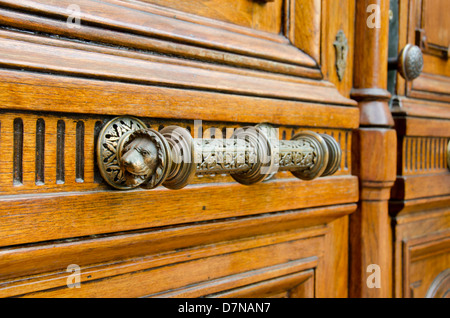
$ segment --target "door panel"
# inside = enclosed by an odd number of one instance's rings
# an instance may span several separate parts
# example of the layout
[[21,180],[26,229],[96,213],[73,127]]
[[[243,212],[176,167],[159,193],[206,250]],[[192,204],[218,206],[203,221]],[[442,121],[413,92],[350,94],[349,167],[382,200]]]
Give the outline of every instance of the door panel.
[[143,2],[151,3],[189,13],[221,21],[229,22],[235,24],[276,34],[279,34],[282,30],[282,13],[284,9],[284,4],[282,0],[271,1],[263,5],[259,1],[247,0],[241,0],[232,2],[216,0],[212,1],[204,0],[183,2],[172,0],[167,1],[157,0],[144,0]]
[[423,56],[424,66],[422,75],[415,80],[407,83],[397,75],[397,86],[392,101],[392,112],[394,117],[398,143],[397,152],[397,179],[391,192],[390,209],[395,234],[394,243],[394,297],[428,297],[432,294],[437,295],[444,295],[447,290],[441,290],[438,294],[439,286],[445,289],[445,280],[439,281],[440,274],[449,268],[448,261],[449,257],[448,242],[450,225],[448,215],[450,188],[450,174],[448,162],[448,146],[450,139],[449,85],[450,67],[448,56],[443,52],[448,49],[450,32],[448,2],[444,1],[410,0],[399,2],[399,50],[408,43],[420,46]]
[[[352,175],[352,131],[359,126],[359,112],[355,101],[348,98],[352,81],[353,1],[344,1],[339,17],[333,15],[334,4],[316,0],[294,1],[196,1],[192,3],[176,1],[75,0],[65,1],[37,0],[14,1],[0,0],[0,22],[7,27],[0,30],[0,148],[4,154],[0,159],[0,216],[0,295],[31,297],[232,297],[347,297],[348,215],[355,211],[358,198],[358,178]],[[342,161],[333,175],[308,181],[300,180],[287,171],[279,171],[268,180],[249,186],[240,185],[229,174],[196,175],[188,186],[180,190],[170,190],[161,186],[151,190],[141,188],[125,191],[113,189],[103,179],[98,167],[96,147],[101,129],[115,116],[135,116],[156,132],[174,124],[188,130],[194,138],[230,138],[233,130],[268,122],[278,129],[278,140],[289,140],[298,132],[306,130],[328,135],[338,143]],[[338,56],[347,67],[342,78],[337,77],[335,43],[340,28],[347,37],[347,55]],[[69,265],[80,267],[81,288],[68,288]],[[196,129],[199,120],[203,131]]]
[[399,47],[402,48],[408,43],[412,43],[422,48],[424,61],[424,69],[422,74],[419,78],[412,82],[406,83],[402,78],[398,78],[398,91],[402,94],[413,97],[449,102],[450,99],[448,95],[450,84],[448,78],[450,75],[450,64],[448,58],[448,48],[450,44],[448,20],[449,3],[445,1],[412,0],[414,1],[400,1],[399,12]]
[[413,298],[436,297],[449,297],[450,289],[448,283],[448,270],[450,267],[449,240],[447,232],[447,237],[444,235],[439,236],[413,240],[407,242],[404,247],[405,256],[404,261],[405,285],[404,296]]

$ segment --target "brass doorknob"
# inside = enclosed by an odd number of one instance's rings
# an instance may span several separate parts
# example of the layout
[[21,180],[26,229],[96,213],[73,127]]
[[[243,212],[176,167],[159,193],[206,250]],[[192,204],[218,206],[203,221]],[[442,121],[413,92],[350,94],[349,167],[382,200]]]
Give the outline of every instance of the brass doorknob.
[[108,184],[117,189],[132,189],[139,186],[148,189],[162,185],[170,189],[179,189],[188,185],[195,174],[229,174],[239,183],[249,185],[262,181],[278,171],[289,171],[298,178],[308,180],[333,174],[338,170],[341,160],[341,148],[334,138],[328,135],[307,131],[299,132],[289,141],[279,140],[277,130],[268,124],[261,124],[254,127],[237,128],[229,139],[213,139],[193,138],[187,129],[176,126],[168,126],[159,131],[147,127],[141,120],[131,117],[118,117],[107,123],[100,132],[97,144],[97,162],[101,175]]
[[419,47],[415,45],[407,44],[402,50],[396,58],[390,58],[388,61],[388,66],[389,70],[397,70],[404,79],[408,81],[411,81],[419,77],[423,69],[424,62],[423,57],[422,51]]

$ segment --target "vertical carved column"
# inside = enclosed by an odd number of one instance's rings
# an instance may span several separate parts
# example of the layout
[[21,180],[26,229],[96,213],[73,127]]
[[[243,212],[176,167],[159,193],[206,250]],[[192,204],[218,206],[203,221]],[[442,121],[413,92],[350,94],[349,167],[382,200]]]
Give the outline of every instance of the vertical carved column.
[[[389,0],[357,0],[356,5],[355,65],[352,98],[358,101],[360,112],[360,127],[355,133],[353,156],[355,171],[360,180],[360,200],[357,212],[352,215],[350,221],[350,272],[349,297],[392,297],[392,255],[390,221],[388,210],[388,202],[396,174],[396,132],[391,128],[394,124],[388,105],[390,96],[387,87],[389,16]],[[380,288],[369,288],[366,281],[373,272],[367,272],[368,266],[375,263],[380,269]],[[377,17],[377,8],[380,12]],[[379,18],[379,21],[372,20]]]

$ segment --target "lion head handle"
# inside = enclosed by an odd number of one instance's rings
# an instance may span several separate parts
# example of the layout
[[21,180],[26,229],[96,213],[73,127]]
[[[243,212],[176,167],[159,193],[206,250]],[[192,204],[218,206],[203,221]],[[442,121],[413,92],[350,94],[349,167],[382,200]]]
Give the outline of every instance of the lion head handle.
[[168,145],[164,144],[164,138],[157,132],[151,129],[142,129],[133,132],[129,135],[121,150],[120,160],[120,165],[124,173],[127,185],[132,187],[143,184],[148,188],[153,188],[160,184],[163,180],[163,176],[168,164],[167,151]]

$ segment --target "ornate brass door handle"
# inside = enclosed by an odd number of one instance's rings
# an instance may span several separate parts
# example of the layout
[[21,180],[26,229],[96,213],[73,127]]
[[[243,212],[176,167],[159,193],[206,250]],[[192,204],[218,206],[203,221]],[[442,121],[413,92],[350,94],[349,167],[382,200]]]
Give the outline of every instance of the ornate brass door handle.
[[107,123],[100,132],[97,144],[97,162],[101,175],[108,184],[117,189],[131,189],[140,186],[149,190],[161,185],[171,189],[184,188],[195,174],[229,174],[239,183],[249,185],[262,181],[278,171],[289,171],[298,178],[308,180],[333,174],[339,169],[341,158],[341,149],[338,143],[329,135],[306,131],[298,133],[290,141],[278,140],[277,130],[266,124],[236,129],[230,139],[194,139],[187,129],[176,126],[169,126],[159,131],[149,128],[140,120],[132,117],[118,117]]
[[407,44],[402,50],[399,54],[397,58],[390,58],[388,61],[388,68],[391,70],[397,70],[404,79],[408,81],[411,81],[419,77],[423,69],[424,64],[423,55],[421,50],[418,46]]

